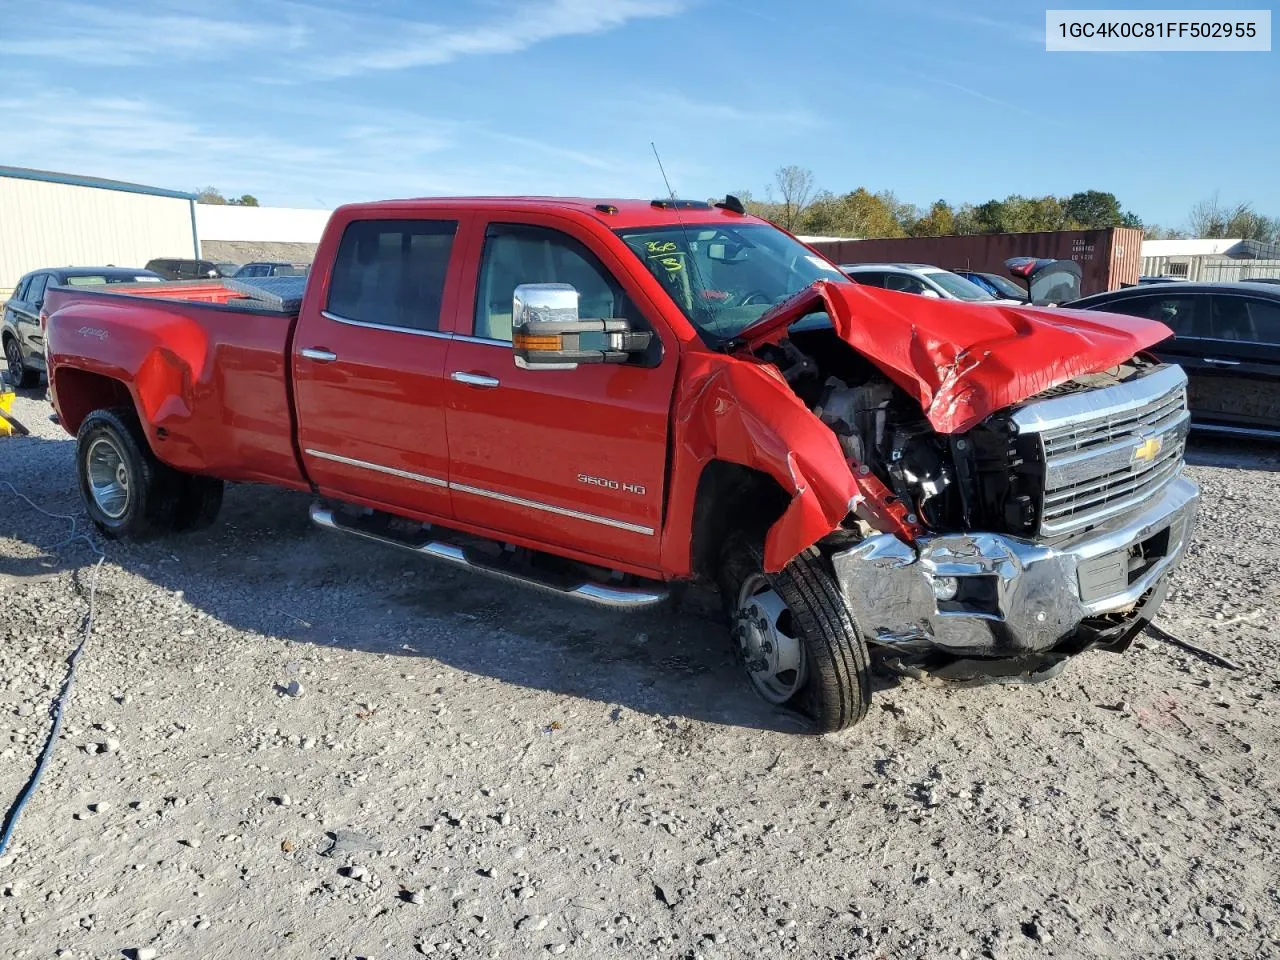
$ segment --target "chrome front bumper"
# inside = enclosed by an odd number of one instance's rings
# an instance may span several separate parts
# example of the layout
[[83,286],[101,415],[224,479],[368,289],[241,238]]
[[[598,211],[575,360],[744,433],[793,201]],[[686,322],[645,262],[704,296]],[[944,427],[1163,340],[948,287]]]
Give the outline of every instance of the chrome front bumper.
[[[867,641],[916,649],[929,648],[973,656],[1014,656],[1049,650],[1077,636],[1095,618],[1130,614],[1150,619],[1163,594],[1164,581],[1180,557],[1192,529],[1199,502],[1199,489],[1189,479],[1178,477],[1141,511],[1116,519],[1064,543],[1048,545],[1002,535],[980,533],[926,537],[911,546],[889,535],[876,535],[831,556],[834,570]],[[934,588],[938,578],[956,578],[958,592],[954,600],[939,600]]]

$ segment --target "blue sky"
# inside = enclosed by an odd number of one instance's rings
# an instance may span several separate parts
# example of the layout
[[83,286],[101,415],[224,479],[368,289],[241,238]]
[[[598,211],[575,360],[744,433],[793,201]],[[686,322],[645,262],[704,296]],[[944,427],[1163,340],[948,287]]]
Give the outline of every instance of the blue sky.
[[5,130],[0,162],[184,189],[215,185],[228,194],[253,193],[265,204],[327,207],[353,200],[454,193],[539,193],[650,197],[665,193],[648,144],[655,140],[677,193],[698,199],[745,187],[761,196],[776,167],[790,163],[813,169],[819,186],[842,192],[862,184],[923,205],[937,198],[978,203],[993,196],[1108,189],[1148,222],[1181,226],[1194,202],[1220,191],[1223,202],[1252,201],[1260,212],[1280,215],[1279,53],[1050,54],[1044,51],[1042,6],[933,0],[786,3],[757,0],[364,0],[254,0],[103,2],[0,0],[0,112]]

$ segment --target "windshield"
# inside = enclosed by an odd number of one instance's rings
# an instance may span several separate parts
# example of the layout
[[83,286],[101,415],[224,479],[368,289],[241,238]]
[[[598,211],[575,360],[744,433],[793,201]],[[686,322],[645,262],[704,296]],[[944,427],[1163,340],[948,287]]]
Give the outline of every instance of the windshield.
[[997,299],[976,284],[955,274],[945,271],[924,271],[922,275],[957,299],[968,301],[987,301]]
[[820,279],[841,282],[851,282],[834,266],[780,230],[759,222],[734,226],[697,225],[619,231],[619,235],[665,289],[700,333],[714,340],[731,339],[776,304]]
[[1013,281],[997,274],[983,274],[982,276],[1006,298],[1013,299],[1026,300],[1027,291]]

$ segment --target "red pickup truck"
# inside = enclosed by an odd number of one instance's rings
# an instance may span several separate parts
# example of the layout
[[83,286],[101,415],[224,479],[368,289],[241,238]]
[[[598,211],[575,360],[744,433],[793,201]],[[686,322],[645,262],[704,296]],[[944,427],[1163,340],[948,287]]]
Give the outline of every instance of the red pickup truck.
[[109,536],[144,536],[198,528],[216,518],[224,481],[269,483],[312,493],[316,524],[598,604],[632,609],[662,601],[673,583],[697,580],[719,585],[740,659],[759,694],[805,713],[821,731],[861,720],[869,706],[869,646],[904,669],[1043,677],[1084,648],[1123,649],[1153,615],[1192,526],[1199,492],[1182,474],[1187,421],[1184,373],[1143,353],[1170,332],[1156,321],[1088,312],[948,303],[856,285],[793,236],[746,214],[731,196],[721,203],[516,199],[422,199],[347,206],[334,212],[303,290],[267,290],[268,281],[168,284],[98,292],[57,287],[48,297],[49,386],[62,425],[77,438],[79,480],[90,517]]

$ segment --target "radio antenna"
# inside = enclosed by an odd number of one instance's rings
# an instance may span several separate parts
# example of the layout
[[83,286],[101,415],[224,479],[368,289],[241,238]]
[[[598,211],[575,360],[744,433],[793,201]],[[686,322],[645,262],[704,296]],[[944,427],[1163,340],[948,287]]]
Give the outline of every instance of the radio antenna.
[[[651,140],[651,148],[668,192],[671,208],[675,214],[686,246],[687,258],[697,282],[699,297],[707,288],[701,274],[691,242],[688,228],[684,220],[681,210],[681,206],[667,176],[655,143]],[[690,313],[699,313],[704,304],[696,302],[695,291],[690,289]],[[712,331],[706,331],[715,336],[720,336]]]
[[675,207],[676,196],[667,177],[659,154],[657,150],[655,142],[651,141],[651,147],[660,170],[661,175],[668,191],[668,195],[673,202],[673,207],[678,211],[678,207]]

